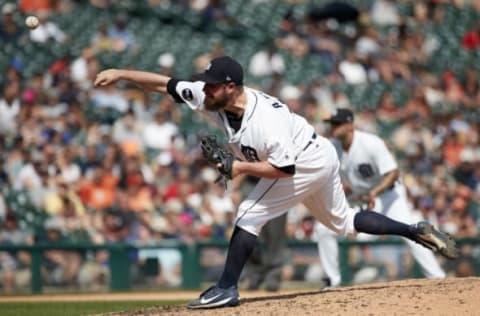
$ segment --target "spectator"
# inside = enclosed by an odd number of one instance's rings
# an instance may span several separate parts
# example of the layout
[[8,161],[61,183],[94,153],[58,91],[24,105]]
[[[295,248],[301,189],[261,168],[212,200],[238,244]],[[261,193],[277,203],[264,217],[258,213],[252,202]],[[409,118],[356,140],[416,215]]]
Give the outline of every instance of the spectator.
[[266,49],[256,52],[250,59],[249,71],[253,76],[258,77],[263,77],[275,75],[280,75],[284,73],[285,67],[283,57],[276,51],[276,47],[273,45],[269,45]]
[[73,184],[77,183],[80,179],[81,175],[81,170],[77,163],[73,161],[74,157],[73,156],[73,148],[67,147],[57,152],[56,158],[56,164],[58,168],[59,178],[67,184]]
[[92,172],[92,178],[90,181],[86,181],[83,185],[80,186],[80,196],[82,200],[86,205],[88,207],[94,210],[101,211],[113,206],[115,201],[115,191],[117,183],[116,177],[107,170],[100,167],[96,167]]
[[42,11],[48,12],[52,10],[53,9],[52,2],[53,1],[47,0],[21,0],[19,1],[20,5],[20,9],[24,12],[31,13]]
[[225,192],[224,188],[215,183],[211,183],[204,198],[200,212],[202,222],[214,227],[213,238],[218,238],[222,239],[227,237],[223,228],[229,227],[233,224],[234,216],[234,207],[233,202],[229,195]]
[[453,173],[455,179],[459,185],[462,184],[466,186],[472,190],[476,189],[478,184],[478,180],[475,176],[475,154],[472,149],[467,147],[462,150],[460,154],[460,161]]
[[133,34],[127,29],[127,17],[123,15],[120,15],[115,18],[114,24],[109,27],[107,31],[107,35],[110,40],[113,41],[113,46],[114,50],[118,52],[127,51],[132,51],[135,47],[135,38]]
[[466,201],[460,197],[456,197],[452,202],[452,215],[450,220],[453,224],[455,228],[455,235],[459,237],[473,237],[478,235],[478,229],[472,216],[468,210],[468,205]]
[[292,111],[297,112],[297,113],[301,111],[301,105],[300,100],[302,93],[302,91],[297,86],[291,85],[285,85],[285,86],[281,88],[279,95],[280,95],[280,99],[289,107]]
[[131,217],[125,210],[118,208],[120,209],[111,209],[107,211],[102,214],[103,222],[103,226],[102,235],[104,236],[107,243],[117,243],[128,242],[129,237],[131,233],[132,223]]
[[119,145],[124,155],[128,156],[132,156],[137,155],[143,152],[144,147],[144,143],[142,137],[142,127],[139,121],[137,121],[134,115],[133,111],[128,111],[121,119],[117,119],[113,126],[112,131],[112,139],[114,143]]
[[373,27],[367,27],[364,32],[357,40],[355,44],[355,52],[359,59],[365,62],[366,58],[373,57],[381,52],[381,48],[379,35]]
[[147,124],[143,130],[143,139],[147,148],[152,149],[158,151],[166,151],[170,150],[173,146],[173,142],[176,136],[177,137],[179,132],[178,128],[171,120],[167,115],[169,115],[162,111],[157,111],[155,114],[154,121]]
[[157,61],[159,68],[159,73],[163,74],[167,76],[174,76],[175,72],[174,70],[175,62],[175,56],[171,53],[164,53],[159,56]]
[[[42,275],[49,285],[68,285],[75,284],[78,273],[81,263],[81,258],[79,253],[72,251],[56,249],[43,251],[43,258]],[[41,236],[39,243],[52,245],[64,243],[68,241],[68,237],[63,234],[64,224],[57,218],[54,217],[49,219],[45,222],[45,234]]]
[[26,159],[27,161],[21,168],[15,178],[13,186],[16,190],[33,190],[42,187],[43,183],[43,179],[42,178],[46,172],[45,167],[43,164],[43,159],[42,155],[38,152],[34,152],[31,156],[27,155]]
[[0,100],[0,135],[9,136],[16,131],[17,123],[17,119],[20,113],[20,87],[19,82],[6,82],[3,89],[2,97]]
[[407,119],[406,122],[394,131],[391,139],[396,149],[406,154],[411,153],[418,153],[422,151],[433,152],[436,148],[433,134],[430,129],[424,126],[424,120],[416,115]]
[[282,20],[279,25],[278,31],[278,35],[275,39],[275,44],[278,48],[286,50],[290,52],[295,56],[300,57],[305,56],[309,51],[309,44],[304,35],[298,30],[299,28],[298,23],[290,10],[284,16]]
[[[29,253],[24,251],[19,251],[17,252],[0,252],[0,281],[6,293],[12,293],[17,288],[22,288],[28,285],[30,278],[30,271],[29,267],[31,262],[31,257]],[[33,237],[30,232],[20,228],[18,224],[18,217],[10,211],[6,216],[0,231],[0,245],[31,245],[33,242]]]
[[108,252],[104,250],[100,250],[93,253],[93,260],[89,260],[82,265],[79,271],[78,278],[78,282],[81,289],[86,289],[90,291],[106,290],[110,279],[110,270],[108,266],[109,260],[108,256]]
[[352,84],[359,84],[366,83],[367,79],[367,75],[366,71],[362,65],[358,61],[357,57],[352,52],[348,52],[345,60],[344,60],[339,63],[339,69],[340,73],[344,78],[347,83]]
[[156,228],[164,239],[181,239],[181,219],[180,215],[182,211],[183,206],[179,200],[174,198],[165,203],[164,207],[162,211],[162,217],[158,218],[156,224],[155,223]]
[[207,68],[208,65],[211,59],[224,55],[224,49],[222,44],[220,43],[215,43],[211,49],[211,51],[204,54],[202,54],[194,59],[193,64],[196,70],[196,72],[200,72]]
[[93,74],[98,71],[98,62],[96,61],[94,49],[90,48],[83,49],[82,55],[73,61],[71,65],[71,77],[74,82],[83,90],[88,90],[91,86],[91,82],[93,78]]
[[462,37],[461,42],[464,49],[469,50],[474,50],[479,48],[480,46],[480,23],[476,23],[478,24],[472,29],[467,31]]
[[40,23],[38,27],[30,31],[30,37],[31,41],[43,44],[47,43],[51,39],[57,42],[62,43],[66,41],[67,37],[65,33],[59,28],[57,24],[53,22],[48,20],[49,13],[43,10],[36,13]]
[[391,93],[387,92],[381,96],[378,107],[377,112],[377,120],[382,123],[387,124],[393,124],[398,125],[401,121],[405,115],[404,110],[396,104]]
[[61,179],[58,179],[55,188],[50,192],[46,194],[45,201],[45,211],[50,215],[54,215],[61,214],[67,211],[69,215],[73,212],[73,216],[80,217],[84,216],[86,211],[79,197],[76,192],[71,189],[68,184]]
[[16,11],[16,6],[12,3],[5,3],[2,7],[2,17],[0,21],[0,40],[7,42],[15,42],[19,39],[23,32],[23,29],[16,23],[14,19],[14,15]]
[[119,47],[118,43],[109,37],[108,32],[108,28],[107,24],[103,23],[99,25],[97,31],[93,35],[91,39],[91,46],[92,50],[97,52],[108,51],[120,51],[123,47],[123,45]]
[[141,172],[135,172],[128,175],[126,181],[127,188],[125,197],[128,210],[135,212],[150,212],[154,211],[154,207],[152,197],[152,193],[150,189],[146,184],[144,180]]
[[90,100],[95,107],[102,108],[110,108],[115,110],[121,113],[124,113],[128,111],[128,102],[124,94],[114,87],[101,87],[103,88],[98,88],[91,91]]
[[390,0],[375,0],[370,11],[370,15],[372,22],[378,25],[382,26],[395,25],[399,25],[401,21],[400,15],[394,1]]
[[447,164],[448,164],[452,167],[456,167],[460,162],[460,154],[464,148],[463,141],[459,133],[452,132],[447,135],[445,140],[443,144],[443,158]]

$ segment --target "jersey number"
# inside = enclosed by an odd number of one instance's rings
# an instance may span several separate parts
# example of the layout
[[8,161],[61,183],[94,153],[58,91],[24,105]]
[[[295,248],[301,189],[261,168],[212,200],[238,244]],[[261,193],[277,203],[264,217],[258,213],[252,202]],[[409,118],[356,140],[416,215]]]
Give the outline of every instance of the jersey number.
[[[275,108],[280,108],[284,105],[283,104],[277,101],[276,101],[271,105]],[[267,99],[272,99],[276,100],[275,99],[264,93],[260,92],[261,95]]]
[[275,102],[271,105],[275,108],[281,108],[282,106],[282,104],[278,102]]

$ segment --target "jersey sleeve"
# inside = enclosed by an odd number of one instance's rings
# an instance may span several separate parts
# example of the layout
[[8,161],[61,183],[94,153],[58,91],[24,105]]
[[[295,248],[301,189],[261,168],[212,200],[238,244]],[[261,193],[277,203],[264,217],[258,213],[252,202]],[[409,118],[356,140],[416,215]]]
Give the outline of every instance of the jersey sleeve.
[[[267,137],[266,140],[267,154],[268,156],[267,161],[274,166],[278,168],[281,168],[295,165],[295,159],[297,148],[293,143],[289,128],[284,128],[289,125],[288,118],[290,114],[286,108],[282,109],[275,109],[268,119],[265,120],[264,128],[264,132]],[[284,114],[279,112],[284,111]]]
[[374,159],[378,167],[379,173],[383,175],[398,168],[397,162],[387,147],[385,143],[381,138],[375,137],[375,141],[373,142],[375,150],[371,151],[374,153]]
[[167,90],[170,95],[174,98],[175,102],[180,103],[186,103],[191,109],[196,110],[203,110],[203,104],[205,96],[203,89],[204,83],[199,81],[194,82],[186,81],[182,81],[172,78],[167,84]]

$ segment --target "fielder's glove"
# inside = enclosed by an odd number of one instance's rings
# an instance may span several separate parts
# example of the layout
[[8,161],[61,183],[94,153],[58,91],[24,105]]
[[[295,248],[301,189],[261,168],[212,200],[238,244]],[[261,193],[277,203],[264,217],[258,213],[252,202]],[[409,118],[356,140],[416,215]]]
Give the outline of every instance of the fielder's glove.
[[[211,164],[215,166],[219,171],[221,175],[219,179],[216,180],[228,180],[232,179],[232,167],[235,157],[232,153],[222,146],[217,143],[216,138],[211,136],[201,137],[201,147],[204,158]],[[220,166],[217,165],[220,164]]]

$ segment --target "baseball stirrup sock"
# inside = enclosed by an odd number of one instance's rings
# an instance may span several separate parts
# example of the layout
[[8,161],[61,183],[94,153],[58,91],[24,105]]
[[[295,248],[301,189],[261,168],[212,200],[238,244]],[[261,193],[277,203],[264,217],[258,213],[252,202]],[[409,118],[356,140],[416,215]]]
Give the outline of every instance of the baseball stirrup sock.
[[225,267],[218,285],[221,288],[226,289],[237,284],[243,268],[257,243],[258,237],[236,226],[230,241]]
[[415,235],[412,229],[409,225],[393,220],[381,214],[371,211],[360,211],[355,215],[354,220],[354,226],[357,231],[374,235],[397,235],[405,237],[413,240],[415,239]]

